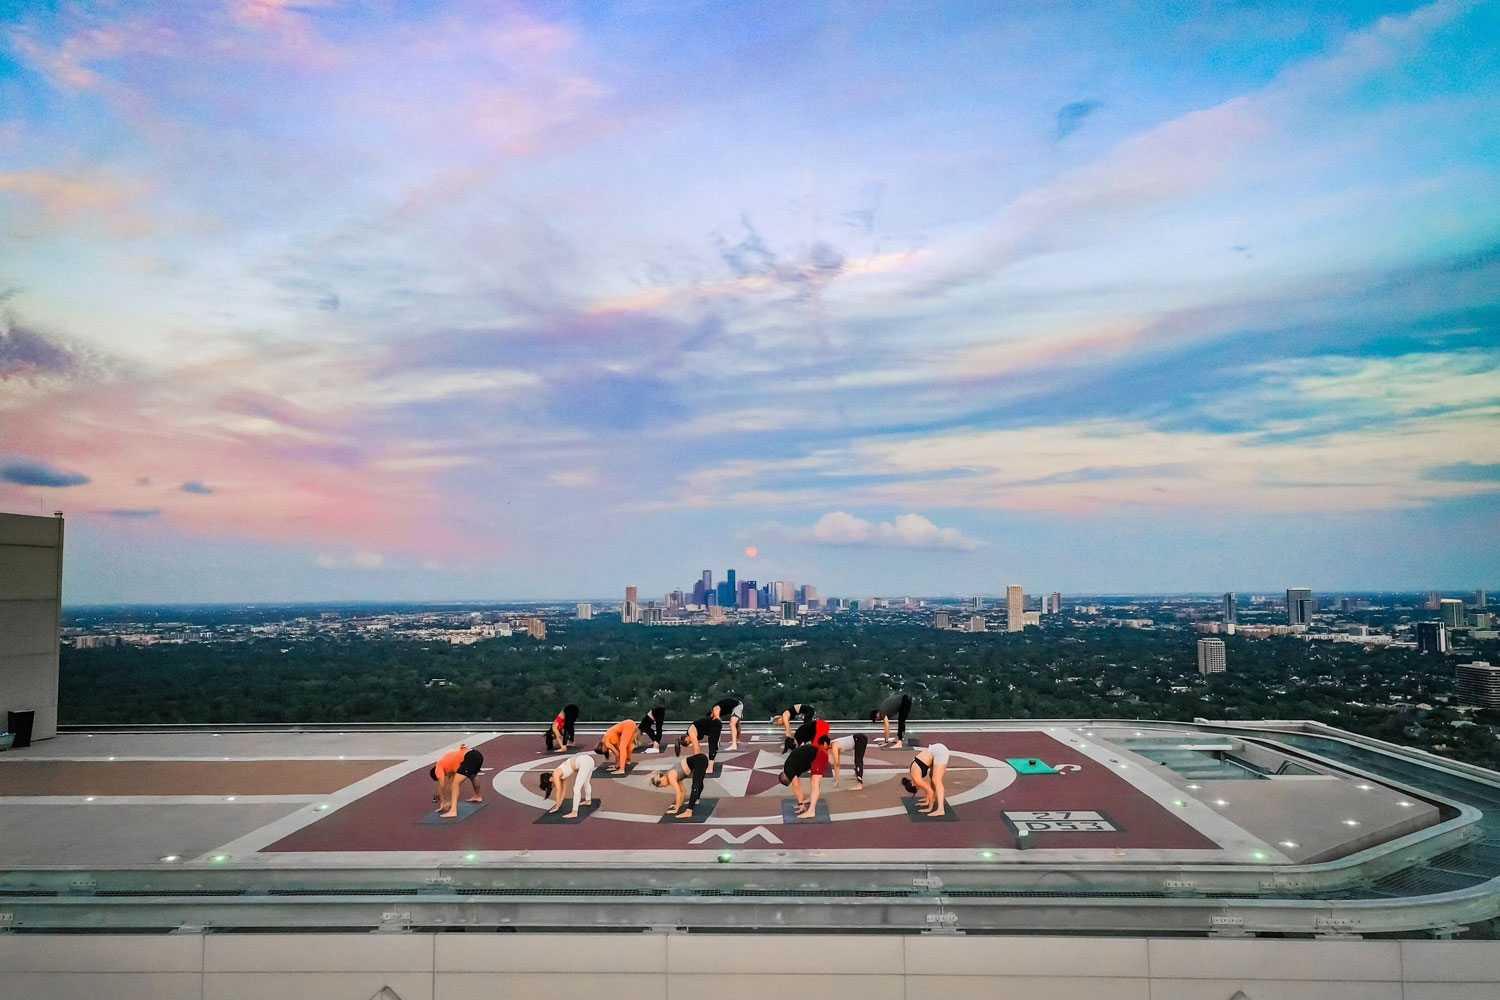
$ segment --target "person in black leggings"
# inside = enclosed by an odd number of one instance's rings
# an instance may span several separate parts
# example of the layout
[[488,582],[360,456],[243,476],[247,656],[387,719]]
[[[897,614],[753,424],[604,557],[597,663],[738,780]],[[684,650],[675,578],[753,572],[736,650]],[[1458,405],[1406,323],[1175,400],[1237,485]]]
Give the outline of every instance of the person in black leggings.
[[709,748],[708,758],[711,761],[717,758],[719,739],[722,733],[723,723],[718,719],[711,716],[705,716],[690,725],[687,732],[674,746],[674,752],[680,756],[684,746],[692,743],[692,753],[696,755],[701,752],[701,742],[707,741]]
[[[902,692],[892,695],[884,700],[870,715],[871,722],[884,722],[884,742],[892,748],[900,748],[904,740],[907,720],[912,709],[913,701],[909,694]],[[890,738],[890,721],[893,716],[898,720],[898,735],[893,743]]]
[[[667,815],[674,815],[680,818],[688,818],[698,804],[703,790],[705,777],[709,764],[709,757],[700,753],[687,757],[666,771],[653,773],[650,780],[654,787],[671,787],[675,797],[673,806],[667,811]],[[691,775],[691,790],[685,808],[683,803],[684,795],[682,778]]]
[[641,720],[639,724],[640,732],[650,740],[650,746],[642,752],[649,754],[659,753],[664,731],[664,725],[666,714],[665,706],[659,704],[652,707]]
[[550,754],[570,749],[575,741],[575,726],[580,710],[576,704],[567,704],[555,719],[545,734],[546,744],[546,752]]

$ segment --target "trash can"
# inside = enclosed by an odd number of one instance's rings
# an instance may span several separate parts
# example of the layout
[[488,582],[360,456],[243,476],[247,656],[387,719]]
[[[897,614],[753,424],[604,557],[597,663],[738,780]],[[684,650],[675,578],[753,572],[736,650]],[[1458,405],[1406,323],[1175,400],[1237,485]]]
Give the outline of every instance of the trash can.
[[7,716],[7,730],[14,735],[13,748],[19,748],[29,747],[34,724],[35,711],[8,711]]

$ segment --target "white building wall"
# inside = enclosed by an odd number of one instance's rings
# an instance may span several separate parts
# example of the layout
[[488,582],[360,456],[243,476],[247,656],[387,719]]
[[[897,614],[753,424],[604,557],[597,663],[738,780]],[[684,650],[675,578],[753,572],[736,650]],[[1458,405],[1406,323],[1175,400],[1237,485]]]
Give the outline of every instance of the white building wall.
[[923,1000],[1006,997],[1131,1000],[1227,1000],[1240,990],[1248,997],[1321,1000],[1490,1000],[1500,993],[1500,941],[1316,941],[1043,937],[828,935],[468,933],[463,934],[0,935],[0,978],[4,995],[59,1000],[393,1000],[473,1000],[516,997],[537,1000],[625,995],[633,1000],[726,999],[812,995],[824,1000]]
[[7,711],[35,711],[33,740],[54,737],[57,723],[58,672],[63,534],[63,518],[0,513],[0,729],[4,729]]

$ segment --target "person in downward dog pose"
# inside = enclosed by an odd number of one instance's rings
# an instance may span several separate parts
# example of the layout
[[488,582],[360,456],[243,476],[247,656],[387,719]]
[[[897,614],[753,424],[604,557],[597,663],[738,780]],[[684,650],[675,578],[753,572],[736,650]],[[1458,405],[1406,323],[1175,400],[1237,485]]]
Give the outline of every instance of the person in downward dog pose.
[[862,732],[831,740],[829,744],[830,765],[835,787],[840,786],[840,769],[844,754],[853,753],[853,768],[856,790],[863,788],[864,761],[869,740],[868,736]]
[[692,723],[682,738],[678,740],[674,746],[674,752],[680,756],[684,746],[691,743],[691,753],[695,755],[701,753],[701,744],[706,741],[709,746],[708,757],[710,761],[716,759],[719,748],[719,741],[724,724],[712,714],[699,719]]
[[[709,757],[700,753],[695,753],[675,764],[671,769],[654,773],[650,780],[654,787],[671,787],[674,794],[674,803],[666,814],[688,819],[698,804],[703,790],[705,777],[709,764]],[[691,792],[684,807],[683,777],[691,776]]]
[[793,736],[793,732],[791,723],[794,718],[800,718],[805,722],[812,721],[815,716],[815,706],[797,702],[770,719],[772,724],[783,726],[785,737],[790,740]]
[[569,778],[573,778],[572,799],[572,811],[566,814],[567,818],[577,818],[580,806],[592,804],[591,778],[595,768],[594,757],[587,753],[580,753],[564,760],[550,772],[544,772],[539,775],[539,786],[542,793],[553,797],[553,805],[547,811],[552,814],[559,810],[563,802],[565,787]]
[[575,741],[575,725],[580,710],[576,704],[567,704],[556,717],[546,733],[546,753],[550,754],[571,749]]
[[[797,812],[800,816],[805,805],[800,778],[804,774],[811,773],[818,757],[820,748],[814,744],[808,743],[797,746],[791,750],[784,763],[782,773],[778,779],[781,785],[790,786],[797,803]],[[816,790],[816,784],[820,779],[820,775],[814,774],[811,779]]]
[[660,745],[663,739],[666,710],[664,705],[658,704],[652,707],[641,720],[639,724],[640,731],[649,741],[650,745],[643,752],[647,754],[660,753]]
[[943,743],[935,743],[919,751],[909,768],[909,775],[902,779],[903,786],[918,799],[918,810],[932,817],[944,816],[946,802],[945,775],[949,760],[949,749]]
[[610,773],[623,774],[628,767],[637,738],[637,724],[632,720],[627,719],[617,723],[609,729],[594,750],[602,756],[613,755],[615,762]]
[[719,700],[711,709],[710,716],[721,721],[727,718],[729,724],[731,741],[729,749],[737,750],[740,738],[740,726],[744,708],[744,704],[742,700],[733,697]]
[[429,772],[438,781],[438,806],[436,811],[444,818],[456,818],[458,790],[461,779],[460,771],[470,751],[466,744],[461,744],[458,748],[443,755]]
[[823,719],[810,719],[800,724],[793,737],[784,742],[784,752],[788,752],[795,746],[811,743],[816,744],[822,738],[829,735],[830,729],[829,723]]
[[[903,692],[892,695],[884,700],[870,715],[871,722],[884,722],[884,736],[883,741],[890,748],[899,749],[904,741],[907,722],[913,703],[909,694]],[[890,737],[890,722],[893,716],[898,720],[898,735],[893,742]]]

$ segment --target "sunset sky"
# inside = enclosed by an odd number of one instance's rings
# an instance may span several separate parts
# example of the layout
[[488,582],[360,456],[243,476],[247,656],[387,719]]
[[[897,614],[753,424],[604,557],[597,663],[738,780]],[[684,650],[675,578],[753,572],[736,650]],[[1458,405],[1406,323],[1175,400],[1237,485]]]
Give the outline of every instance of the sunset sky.
[[689,586],[701,569],[812,583],[835,595],[1152,591],[1500,587],[1500,3],[984,3],[0,2],[0,511],[68,514],[67,602],[584,597]]

